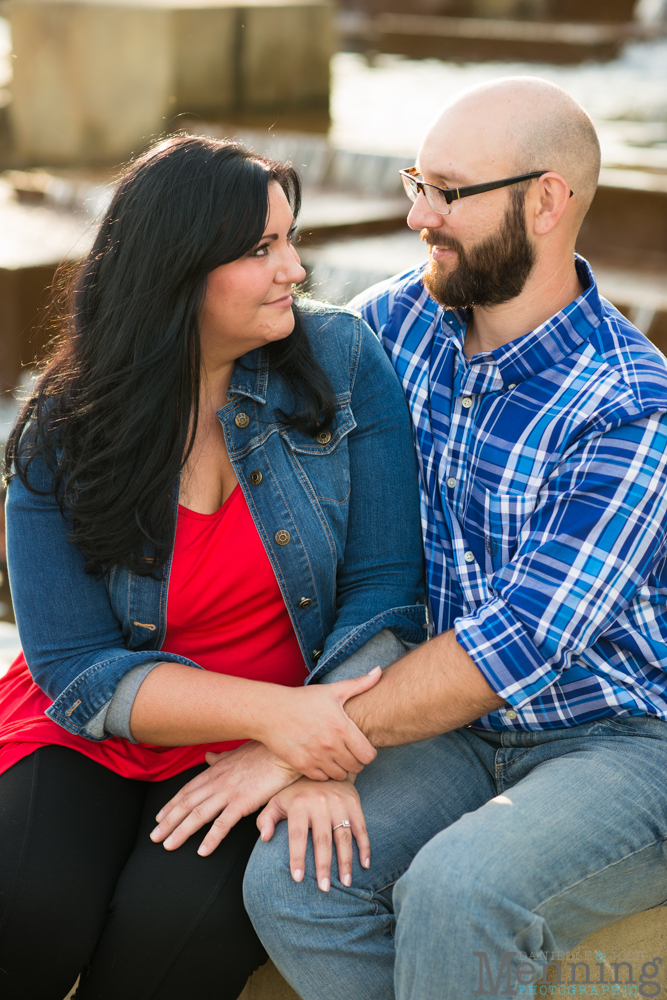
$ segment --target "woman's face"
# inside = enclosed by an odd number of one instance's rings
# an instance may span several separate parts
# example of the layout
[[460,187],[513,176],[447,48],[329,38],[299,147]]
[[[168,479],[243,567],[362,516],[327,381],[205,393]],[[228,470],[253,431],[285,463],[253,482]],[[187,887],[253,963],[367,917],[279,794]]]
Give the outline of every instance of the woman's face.
[[227,363],[262,345],[287,337],[294,328],[292,285],[302,281],[306,275],[292,242],[295,226],[292,211],[280,185],[273,180],[268,187],[269,211],[264,233],[257,247],[240,259],[216,268],[208,276],[205,298],[199,317],[203,361],[208,368]]

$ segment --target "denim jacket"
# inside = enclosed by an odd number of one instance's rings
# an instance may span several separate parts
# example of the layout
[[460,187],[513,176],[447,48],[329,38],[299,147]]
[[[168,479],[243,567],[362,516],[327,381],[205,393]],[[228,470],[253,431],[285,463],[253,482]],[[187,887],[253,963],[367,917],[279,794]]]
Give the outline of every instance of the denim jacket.
[[[331,381],[338,401],[334,422],[314,438],[283,423],[279,414],[293,409],[293,396],[281,376],[270,372],[266,350],[254,350],[237,362],[228,393],[229,402],[218,411],[230,459],[259,534],[272,565],[309,672],[306,683],[318,680],[385,628],[409,643],[426,639],[422,576],[422,554],[416,462],[406,401],[396,375],[376,336],[355,312],[308,301],[301,305],[304,326],[316,356]],[[68,526],[53,495],[32,494],[15,475],[9,483],[7,499],[7,559],[15,613],[24,654],[36,683],[54,700],[46,714],[69,731],[94,740],[107,738],[100,722],[122,678],[141,663],[174,661],[197,667],[193,660],[160,651],[165,635],[170,562],[158,579],[142,577],[115,566],[100,580],[84,572],[85,558],[68,540]],[[31,484],[48,491],[52,479],[43,462],[31,464]]]

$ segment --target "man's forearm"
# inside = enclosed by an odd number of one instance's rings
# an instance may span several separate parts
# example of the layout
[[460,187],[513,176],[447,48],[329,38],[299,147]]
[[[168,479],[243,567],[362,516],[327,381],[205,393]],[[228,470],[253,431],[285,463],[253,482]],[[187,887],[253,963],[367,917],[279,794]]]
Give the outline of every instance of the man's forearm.
[[381,681],[372,689],[348,701],[344,709],[375,747],[390,746],[419,741],[463,726],[505,703],[491,688],[469,655],[456,641],[455,635],[452,629],[419,646],[387,668]]

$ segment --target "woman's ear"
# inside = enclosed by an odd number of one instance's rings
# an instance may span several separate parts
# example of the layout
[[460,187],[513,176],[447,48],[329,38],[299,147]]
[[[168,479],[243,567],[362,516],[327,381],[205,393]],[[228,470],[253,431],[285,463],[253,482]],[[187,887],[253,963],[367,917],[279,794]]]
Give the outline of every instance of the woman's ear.
[[533,231],[535,235],[546,235],[554,230],[569,207],[572,193],[568,184],[562,176],[555,172],[548,172],[537,179],[536,190],[533,202]]

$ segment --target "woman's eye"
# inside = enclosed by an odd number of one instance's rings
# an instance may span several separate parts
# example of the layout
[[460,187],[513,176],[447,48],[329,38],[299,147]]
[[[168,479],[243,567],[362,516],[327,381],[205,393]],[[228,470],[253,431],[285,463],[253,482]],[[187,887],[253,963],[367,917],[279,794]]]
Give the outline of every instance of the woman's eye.
[[295,224],[289,231],[287,235],[287,238],[288,242],[293,242],[295,238],[297,230],[297,226]]
[[267,256],[271,244],[265,244],[258,247],[250,253],[250,257],[263,257]]

